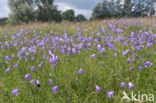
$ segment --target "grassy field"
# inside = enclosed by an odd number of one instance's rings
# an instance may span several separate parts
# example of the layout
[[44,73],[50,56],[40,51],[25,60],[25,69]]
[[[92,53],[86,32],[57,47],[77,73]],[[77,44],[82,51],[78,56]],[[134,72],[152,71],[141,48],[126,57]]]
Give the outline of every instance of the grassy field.
[[[135,98],[139,101],[150,103],[156,103],[156,100],[151,96],[156,96],[156,18],[135,18],[133,19],[117,19],[96,21],[92,21],[84,23],[63,23],[59,24],[53,23],[37,23],[26,25],[0,27],[0,103],[105,103],[136,102],[131,99],[131,93],[137,94]],[[121,100],[124,95],[123,90],[129,97],[131,101]],[[140,98],[142,94],[148,94],[144,98]]]

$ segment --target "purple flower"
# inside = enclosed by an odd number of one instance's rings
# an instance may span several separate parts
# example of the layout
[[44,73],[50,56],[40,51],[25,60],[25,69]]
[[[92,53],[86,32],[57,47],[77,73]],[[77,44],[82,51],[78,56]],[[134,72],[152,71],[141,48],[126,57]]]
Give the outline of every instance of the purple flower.
[[124,56],[128,54],[130,51],[129,49],[124,52],[123,53]]
[[51,57],[53,58],[50,58],[49,62],[53,64],[57,64],[57,60],[59,60],[55,57]]
[[63,55],[65,53],[65,49],[63,48],[60,50]]
[[12,91],[12,95],[14,95],[18,96],[19,90],[20,89],[16,89]]
[[115,46],[111,44],[113,43],[109,42],[105,45],[110,49],[115,47]]
[[41,58],[46,59],[46,55],[45,55]]
[[80,52],[82,51],[78,51],[78,54],[82,53]]
[[127,62],[129,62],[130,64],[131,60],[130,58],[129,58],[127,58]]
[[10,61],[11,60],[9,56],[5,56],[7,57],[4,57],[4,59]]
[[134,67],[130,69],[130,72],[132,72],[135,68]]
[[32,75],[30,74],[26,74],[25,77],[26,80],[31,80]]
[[33,79],[29,82],[32,84],[36,84],[36,80]]
[[99,50],[101,49],[101,45],[99,43],[97,46],[98,51]]
[[113,98],[111,97],[115,94],[113,93],[115,92],[111,91],[107,93],[107,95],[109,98]]
[[131,36],[132,38],[135,37],[135,33],[133,32],[131,32]]
[[92,57],[90,58],[95,58],[96,55],[94,54],[90,56]]
[[49,79],[49,84],[53,84],[54,83],[53,79]]
[[141,65],[139,68],[139,71],[142,71],[144,69]]
[[144,64],[143,62],[144,67],[147,67],[145,68],[150,67],[154,64],[148,61],[147,60]]
[[22,50],[23,52],[27,50],[27,47],[23,47]]
[[33,72],[35,70],[35,66],[32,66],[31,69]]
[[69,53],[71,50],[71,48],[69,46],[68,49]]
[[49,76],[52,76],[53,74],[54,73],[50,73]]
[[78,72],[78,74],[83,74],[85,72],[81,69],[79,69]]
[[147,46],[145,47],[150,48],[152,45],[152,43],[147,43]]
[[10,68],[8,68],[4,71],[9,72],[10,72]]
[[98,50],[100,50],[100,53],[105,53],[105,48],[103,48]]
[[128,41],[126,41],[122,44],[125,46],[128,45]]
[[102,88],[98,86],[96,86],[96,92],[99,92]]
[[125,88],[126,87],[126,83],[124,82],[122,82],[120,83],[122,88]]
[[114,25],[113,24],[109,24],[109,28],[111,28],[112,29]]
[[71,53],[69,52],[68,51],[67,56],[71,56]]
[[78,45],[77,49],[79,50],[82,49],[82,45],[80,45],[82,44]]
[[117,54],[117,53],[115,53],[114,55],[116,58]]
[[55,93],[57,93],[59,87],[58,86],[54,86],[51,90]]
[[77,30],[80,31],[82,30],[82,27],[78,27]]
[[43,67],[43,63],[42,61],[39,65],[39,68],[42,68]]
[[15,63],[14,68],[18,68],[18,64],[16,64]]
[[133,89],[134,88],[134,84],[131,83],[133,82],[129,82],[128,85],[129,85],[129,89]]
[[41,92],[42,92],[43,88],[42,88],[38,91]]
[[77,52],[75,48],[73,48],[72,51],[73,55],[74,54]]
[[99,32],[98,31],[97,36],[101,36],[101,33]]
[[40,81],[38,79],[36,82],[37,87],[40,87]]

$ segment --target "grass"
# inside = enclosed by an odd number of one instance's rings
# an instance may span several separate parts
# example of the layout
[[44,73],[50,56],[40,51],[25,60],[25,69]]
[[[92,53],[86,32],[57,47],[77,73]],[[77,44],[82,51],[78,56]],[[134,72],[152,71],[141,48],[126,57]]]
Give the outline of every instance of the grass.
[[[126,19],[118,19],[111,20],[95,21],[84,23],[77,24],[71,23],[61,24],[37,23],[26,25],[21,25],[13,27],[9,26],[4,27],[0,29],[1,34],[0,37],[1,46],[5,47],[0,49],[0,68],[1,66],[0,75],[0,102],[3,103],[120,103],[123,96],[123,91],[130,95],[132,91],[137,94],[140,92],[140,94],[156,94],[156,59],[156,46],[154,43],[150,48],[146,48],[147,40],[146,36],[143,44],[140,43],[136,46],[143,45],[145,46],[140,50],[134,50],[130,39],[129,41],[127,36],[131,36],[131,32],[141,36],[145,31],[149,33],[149,37],[152,37],[153,41],[156,42],[156,38],[151,35],[156,34],[156,30],[155,26],[156,22],[154,18],[142,18]],[[60,47],[56,48],[56,54],[59,58],[59,59],[55,68],[53,68],[51,63],[48,62],[51,57],[48,52],[48,50],[51,50],[53,54],[54,52],[52,48],[55,45],[52,41],[53,36],[63,38],[62,34],[64,34],[67,29],[68,39],[72,36],[73,40],[70,43],[58,41],[57,40],[54,42],[58,42],[59,46],[67,45],[67,47],[81,44],[78,40],[78,35],[77,27],[82,27],[81,33],[81,37],[85,37],[87,38],[92,37],[93,39],[97,38],[99,39],[98,44],[105,48],[106,53],[100,53],[96,46],[96,42],[90,41],[92,50],[86,50],[86,45],[89,43],[82,41],[84,45],[81,50],[81,53],[71,54],[71,56],[67,56],[67,48],[65,50],[64,54],[60,52]],[[29,52],[29,56],[26,56],[26,52],[28,52],[28,50],[24,52],[24,56],[21,60],[18,55],[22,47],[29,47],[32,46],[37,46],[36,53]],[[31,74],[33,79],[41,81],[41,87],[38,87],[35,85],[30,84],[30,80],[26,80],[25,77],[26,74]],[[150,67],[146,68],[145,67],[143,71],[139,71],[139,66],[143,66],[146,61],[150,61],[154,64]],[[33,38],[35,41],[40,40],[49,41],[45,42],[45,46],[38,46],[37,47],[38,43],[30,44],[30,39],[32,42]],[[113,23],[116,28],[121,28],[123,32],[115,32],[109,28],[109,24]],[[15,35],[20,32],[20,28],[24,30],[20,37],[15,37],[14,41],[11,35]],[[105,44],[110,42],[114,45],[117,50],[114,50],[114,48],[109,49]],[[19,92],[18,96],[12,95],[11,91],[18,88]],[[135,86],[133,90],[129,90],[128,85],[129,82],[132,82]],[[115,38],[122,36],[124,33],[124,41],[115,41]],[[8,49],[6,46],[6,41],[10,44],[18,43],[18,46],[10,46]],[[59,86],[58,92],[55,93],[50,89],[55,86]],[[107,92],[114,91],[113,97],[108,99]],[[77,73],[80,68],[84,69],[84,74],[80,75]],[[125,56],[122,55],[125,50],[130,49],[130,53]],[[127,57],[134,60],[133,64],[127,63]],[[126,87],[124,90],[120,85],[121,82],[126,82]],[[48,84],[48,79],[54,79],[54,84]],[[96,86],[100,86],[102,90],[96,93]],[[12,59],[9,61],[2,59],[6,56],[8,56]],[[39,69],[38,65],[42,62],[44,62],[43,67]],[[30,70],[31,66],[36,66],[35,71]],[[104,25],[106,33],[105,33],[100,29]],[[128,40],[128,45],[124,47],[123,43]],[[19,64],[18,68],[14,68],[14,66],[17,62]],[[5,72],[6,68],[10,68],[11,72]],[[96,54],[95,59],[91,58],[92,54]],[[101,32],[101,36],[97,37],[97,32]],[[131,73],[130,70],[133,66],[135,68]],[[41,58],[46,54],[46,60]],[[107,38],[113,36],[113,40]],[[137,57],[132,56],[134,52]],[[20,43],[26,41],[23,45]],[[13,54],[16,57],[11,58]],[[51,30],[55,31],[51,34]],[[117,56],[113,55],[117,52]],[[99,28],[98,29],[97,24],[99,24]],[[144,100],[143,102],[150,102]],[[150,33],[151,30],[154,33]],[[146,55],[148,51],[149,55]],[[31,60],[33,56],[34,60]],[[139,63],[139,58],[141,60]]]

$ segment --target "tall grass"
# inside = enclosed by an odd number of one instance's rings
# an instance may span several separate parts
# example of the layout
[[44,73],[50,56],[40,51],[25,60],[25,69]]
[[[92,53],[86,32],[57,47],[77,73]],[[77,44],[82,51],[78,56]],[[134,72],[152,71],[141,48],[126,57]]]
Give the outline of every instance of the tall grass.
[[[0,37],[1,46],[0,53],[0,94],[0,103],[120,103],[123,95],[123,91],[130,95],[132,91],[137,94],[139,92],[143,94],[156,94],[156,43],[156,22],[155,18],[141,18],[127,19],[116,19],[110,20],[94,21],[83,23],[63,23],[59,24],[53,23],[37,23],[26,25],[21,25],[13,27],[11,26],[6,26],[0,29],[1,34]],[[25,74],[29,74],[33,75],[31,79],[39,80],[42,86],[38,87],[30,83],[31,80],[25,80]],[[53,57],[50,55],[48,50],[52,51],[52,53],[59,57],[56,64],[54,68],[48,60]],[[68,47],[75,48],[77,49],[77,52],[75,54],[71,52],[71,56],[67,56],[68,51]],[[31,52],[27,49],[26,51],[22,51],[22,47],[28,47],[28,48],[36,46],[36,52]],[[11,91],[18,88],[19,92],[18,96],[12,95]],[[144,63],[149,60],[153,65],[150,67],[144,67]],[[149,48],[146,47],[149,40],[149,36],[152,40],[153,45]],[[105,52],[100,53],[97,47],[98,44],[101,45],[101,48],[105,48]],[[57,93],[55,93],[50,89],[57,85],[59,88]],[[112,98],[108,98],[107,93],[111,91],[115,92]],[[129,89],[128,83],[131,82],[135,85],[134,89]],[[145,45],[139,50],[134,49],[135,46]],[[120,84],[122,82],[126,82],[126,88],[122,88]],[[78,54],[78,52],[77,46],[81,44],[83,43],[82,49],[80,49]],[[65,53],[61,53],[61,46],[65,46]],[[130,51],[127,55],[123,56],[123,54],[128,48]],[[96,86],[100,86],[102,89],[98,92],[96,92]],[[78,74],[78,70],[81,68],[84,72],[83,74]],[[49,79],[53,79],[55,83],[51,84],[48,83]],[[126,58],[130,58],[134,63],[128,63]],[[87,49],[87,45],[91,42],[91,49]],[[43,39],[44,45],[38,46],[38,45]],[[9,61],[3,58],[7,56],[11,57]],[[41,62],[44,62],[42,68],[38,67]],[[123,43],[128,40],[128,44],[124,47]],[[34,71],[31,70],[31,65],[36,67]],[[135,36],[131,37],[131,32],[135,32]],[[55,47],[53,43],[58,43],[59,47]],[[106,44],[110,42],[113,47],[108,47],[110,46]],[[136,38],[136,42],[132,42],[132,38]],[[10,72],[6,72],[6,68],[10,68]],[[143,40],[143,42],[139,41],[138,36]],[[16,64],[18,64],[18,69],[13,66]],[[139,70],[140,65],[145,69]],[[83,37],[81,41],[78,40],[79,37]],[[110,27],[110,24],[113,24],[113,28]],[[81,26],[82,30],[77,31]],[[104,27],[105,32],[100,28]],[[130,71],[131,68],[134,68],[134,71]],[[89,38],[92,38],[92,40],[88,42]],[[90,57],[95,54],[95,58]],[[45,54],[46,59],[42,59]],[[102,35],[97,36],[98,32]],[[66,33],[67,34],[67,38],[64,37]],[[98,39],[98,42],[95,42],[95,39]],[[59,40],[55,39],[59,36]],[[34,44],[30,42],[34,40]],[[115,31],[119,29],[122,31]],[[11,44],[8,47],[7,44]]]

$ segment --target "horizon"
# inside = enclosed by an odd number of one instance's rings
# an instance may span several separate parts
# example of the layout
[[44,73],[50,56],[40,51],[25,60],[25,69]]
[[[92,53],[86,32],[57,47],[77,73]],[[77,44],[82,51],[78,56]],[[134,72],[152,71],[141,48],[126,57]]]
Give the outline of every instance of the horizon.
[[[76,1],[70,0],[54,0],[54,4],[57,5],[59,11],[60,10],[62,12],[63,12],[69,9],[73,9],[75,11],[75,15],[79,14],[83,14],[88,20],[91,16],[93,8],[98,4],[98,3],[104,1],[102,0],[95,0],[97,1],[93,0],[88,1],[78,0],[74,0]],[[0,0],[0,18],[10,17],[9,16],[10,10],[8,6],[8,0]]]

